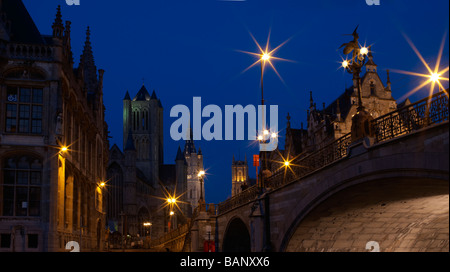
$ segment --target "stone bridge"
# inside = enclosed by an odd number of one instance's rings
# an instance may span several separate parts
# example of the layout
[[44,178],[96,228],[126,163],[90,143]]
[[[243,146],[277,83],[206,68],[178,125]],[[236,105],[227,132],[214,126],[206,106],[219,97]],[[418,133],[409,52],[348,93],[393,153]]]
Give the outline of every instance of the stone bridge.
[[298,159],[292,163],[292,171],[285,168],[274,174],[266,181],[265,188],[251,187],[193,220],[188,242],[185,238],[185,251],[202,251],[206,225],[211,226],[217,251],[367,251],[366,246],[371,250],[390,251],[449,251],[449,148],[448,93],[443,92],[373,120],[371,124],[376,134],[352,143],[350,135],[346,135],[320,150]]

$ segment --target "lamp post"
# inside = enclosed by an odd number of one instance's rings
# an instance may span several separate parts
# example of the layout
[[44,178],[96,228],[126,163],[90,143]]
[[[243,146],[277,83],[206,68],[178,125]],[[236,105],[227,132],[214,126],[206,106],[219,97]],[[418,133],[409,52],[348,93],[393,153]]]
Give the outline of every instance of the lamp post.
[[352,35],[354,39],[348,43],[344,43],[341,47],[345,47],[343,51],[345,55],[352,53],[352,56],[350,60],[347,59],[342,62],[342,67],[353,76],[353,81],[356,85],[358,96],[358,101],[357,112],[352,118],[351,138],[352,142],[359,140],[367,136],[372,136],[373,133],[372,130],[371,122],[373,118],[365,109],[362,103],[361,82],[360,74],[363,66],[366,64],[367,59],[366,57],[369,53],[369,47],[360,47],[358,40],[359,36],[357,32],[357,26]]
[[363,47],[358,50],[356,50],[360,52],[356,56],[349,61],[350,60],[344,60],[342,63],[342,67],[353,76],[353,81],[356,82],[357,86],[358,94],[358,111],[364,109],[364,106],[362,104],[362,100],[360,76],[361,71],[366,62],[366,57],[368,53],[368,49],[367,47]]
[[171,227],[172,223],[172,219],[174,214],[175,214],[173,210],[170,210],[169,215],[168,231],[170,232],[173,227]]
[[[257,134],[257,138],[260,144],[266,143],[267,138],[275,138],[278,136],[276,131],[270,131],[266,126],[264,107],[265,102],[264,97],[264,71],[266,62],[270,62],[271,57],[272,59],[271,53],[274,51],[268,52],[266,47],[266,50],[260,54],[261,70],[261,95],[262,117],[262,130],[258,136]],[[259,179],[259,183],[261,189],[265,187],[265,175],[269,176],[270,174],[268,169],[267,156],[267,151],[260,151],[262,159],[261,171],[261,175]],[[274,58],[277,59],[279,58]]]
[[[261,55],[261,95],[262,115],[262,123],[263,135],[264,135],[260,141],[264,139],[265,135],[269,134],[268,130],[266,130],[266,126],[264,108],[264,85],[263,87],[264,70],[266,62],[270,59],[270,55],[266,52],[262,54]],[[261,151],[262,153],[263,163],[261,171],[263,174],[261,176],[261,186],[264,187],[264,175],[263,171],[267,169],[267,164],[266,153],[265,151]],[[260,139],[259,136],[258,139]]]
[[205,201],[203,197],[203,180],[205,175],[205,171],[204,170],[200,170],[198,173],[198,177],[200,182],[200,197],[198,203],[200,207],[199,206],[200,211],[203,211],[205,207]]

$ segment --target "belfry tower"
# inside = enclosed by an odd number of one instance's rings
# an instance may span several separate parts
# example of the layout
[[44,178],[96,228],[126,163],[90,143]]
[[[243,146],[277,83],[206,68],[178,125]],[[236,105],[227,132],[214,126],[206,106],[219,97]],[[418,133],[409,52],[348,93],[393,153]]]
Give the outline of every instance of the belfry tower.
[[248,171],[248,167],[247,158],[245,155],[245,161],[236,161],[234,156],[233,154],[232,169],[232,197],[242,192],[242,187],[248,185],[249,176]]
[[154,185],[158,184],[159,170],[159,166],[163,164],[164,160],[163,155],[163,110],[161,102],[157,97],[154,90],[151,96],[144,85],[143,85],[135,97],[131,100],[128,90],[123,100],[123,144],[124,148],[130,132],[131,133],[136,151],[136,165],[143,173],[150,182]]

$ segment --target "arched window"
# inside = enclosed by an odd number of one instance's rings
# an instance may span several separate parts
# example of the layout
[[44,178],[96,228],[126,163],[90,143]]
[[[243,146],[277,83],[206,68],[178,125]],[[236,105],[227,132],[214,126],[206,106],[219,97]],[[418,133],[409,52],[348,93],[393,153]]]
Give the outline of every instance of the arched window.
[[2,182],[0,185],[0,216],[39,216],[40,214],[41,191],[42,177],[42,161],[38,158],[32,156],[20,155],[4,158],[2,167],[3,177]]
[[370,82],[370,94],[373,95],[375,94],[375,86],[374,82]]
[[242,170],[238,170],[237,181],[243,181],[243,175]]

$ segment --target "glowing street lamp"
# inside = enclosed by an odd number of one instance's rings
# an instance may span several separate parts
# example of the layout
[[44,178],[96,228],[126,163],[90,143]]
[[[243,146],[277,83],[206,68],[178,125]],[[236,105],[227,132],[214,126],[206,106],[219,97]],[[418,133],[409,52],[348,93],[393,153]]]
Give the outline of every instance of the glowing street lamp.
[[[262,126],[262,131],[258,132],[257,139],[261,145],[267,138],[267,136],[272,134],[274,137],[276,132],[271,132],[266,129],[266,123],[264,119],[264,103],[265,105],[264,96],[264,71],[267,63],[270,66],[282,82],[284,83],[284,80],[283,80],[273,64],[272,61],[275,60],[289,61],[289,60],[273,56],[275,52],[289,41],[292,37],[283,42],[273,49],[269,51],[270,32],[264,49],[256,40],[254,36],[250,33],[251,37],[259,49],[258,53],[244,51],[238,50],[244,53],[250,54],[258,58],[255,62],[243,71],[242,73],[246,71],[252,67],[260,63],[261,67],[261,105],[263,108],[262,117],[263,115]],[[261,173],[267,172],[268,165],[267,167],[266,151],[261,151],[262,159],[263,163],[261,167]],[[261,182],[259,183],[263,188],[264,184],[264,179],[261,174]]]
[[355,141],[367,136],[372,136],[373,132],[371,127],[364,124],[370,123],[373,118],[368,111],[366,111],[362,103],[361,79],[360,75],[362,68],[367,63],[367,57],[370,53],[370,47],[360,46],[359,41],[358,43],[359,36],[357,32],[358,27],[356,27],[351,36],[353,36],[353,40],[349,42],[342,44],[340,48],[344,47],[343,53],[346,55],[351,54],[351,58],[343,60],[342,67],[353,76],[353,81],[356,85],[358,101],[357,112],[352,117],[351,140]]
[[349,62],[346,60],[345,60],[342,62],[342,66],[343,68],[347,68],[349,66]]
[[446,39],[446,35],[443,36],[440,46],[434,69],[432,69],[428,63],[410,39],[405,35],[404,36],[405,38],[422,63],[425,67],[428,73],[422,73],[393,69],[391,70],[395,72],[414,76],[423,77],[427,79],[413,89],[409,91],[398,100],[402,100],[429,84],[430,84],[430,89],[428,97],[431,97],[434,90],[435,85],[437,84],[440,92],[441,91],[445,92],[445,88],[440,81],[449,81],[449,78],[442,75],[447,74],[449,70],[449,65],[443,69],[440,69],[443,52],[445,45]]
[[430,76],[430,80],[434,82],[437,82],[439,79],[439,74],[435,73],[432,73]]
[[344,47],[343,53],[346,55],[352,53],[352,56],[350,60],[346,59],[341,63],[342,67],[348,72],[353,75],[353,81],[357,83],[358,97],[358,111],[364,110],[362,103],[361,84],[360,75],[362,67],[366,64],[366,57],[369,53],[370,47],[362,46],[358,43],[359,36],[357,32],[358,26],[357,26],[352,34],[347,34],[353,36],[353,40],[347,43],[342,44],[340,48]]
[[366,47],[362,47],[360,50],[360,54],[363,55],[367,55],[369,53],[369,49]]
[[265,53],[261,55],[261,59],[264,61],[268,61],[269,60],[271,56],[267,53]]
[[203,197],[203,180],[205,175],[205,171],[204,170],[200,170],[198,173],[198,175],[200,183],[200,192],[199,205],[202,206],[202,203],[203,205],[205,201]]

